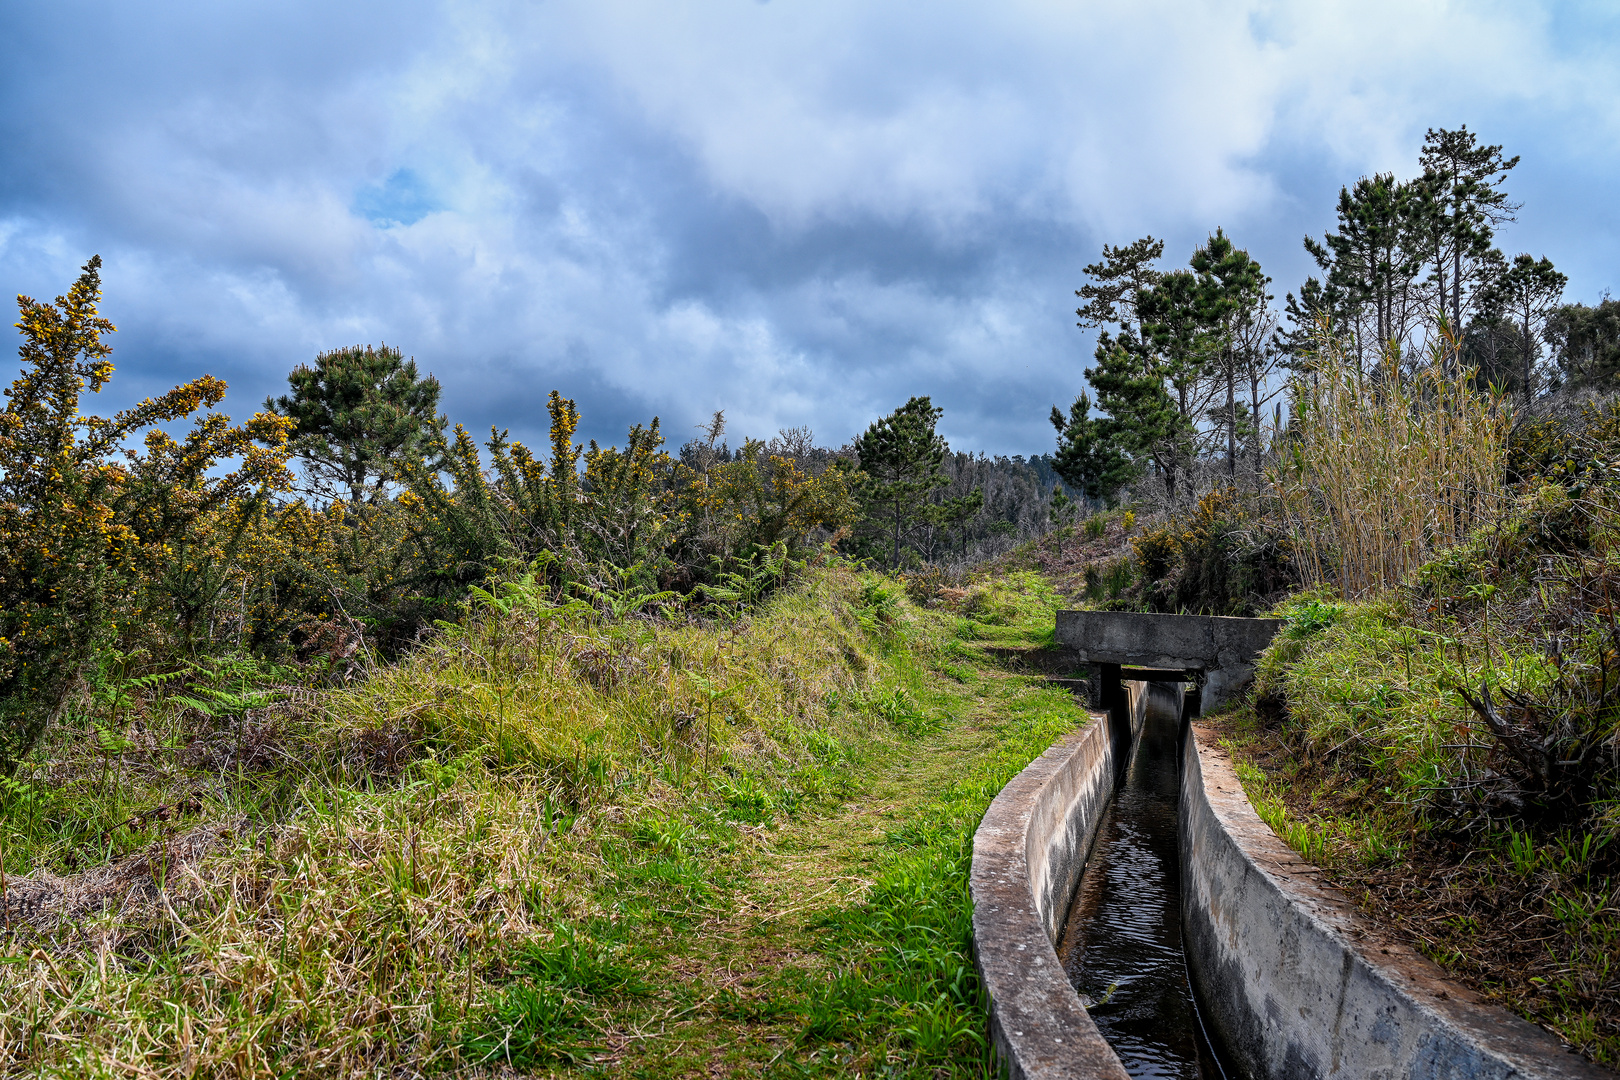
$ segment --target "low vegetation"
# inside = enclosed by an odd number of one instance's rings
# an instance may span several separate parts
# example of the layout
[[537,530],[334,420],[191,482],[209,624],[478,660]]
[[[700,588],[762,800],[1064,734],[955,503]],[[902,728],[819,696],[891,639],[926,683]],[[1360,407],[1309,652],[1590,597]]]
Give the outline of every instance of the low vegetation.
[[[606,616],[525,576],[482,593],[465,624],[352,689],[231,692],[228,671],[197,672],[184,693],[125,687],[128,723],[109,729],[65,723],[53,729],[37,767],[7,782],[8,924],[0,982],[5,1070],[72,1074],[317,1075],[508,1067],[531,1073],[585,1062],[630,1074],[694,1067],[689,1057],[744,1071],[769,1065],[836,1074],[881,1066],[902,1074],[983,1071],[983,1011],[967,951],[966,863],[978,814],[1004,781],[1080,715],[1067,696],[1000,673],[980,645],[1048,638],[1055,596],[1028,577],[967,594],[962,614],[913,608],[899,583],[837,565],[812,570],[753,614],[717,623]],[[894,768],[899,807],[857,863],[794,864],[780,849],[825,835],[825,823]],[[747,898],[777,888],[763,909]]]
[[[1464,131],[1429,131],[1417,180],[1366,177],[1340,195],[1340,229],[1307,244],[1324,273],[1287,298],[1288,326],[1273,334],[1264,281],[1218,230],[1184,270],[1159,271],[1160,241],[1106,248],[1081,294],[1083,321],[1105,327],[1090,380],[1108,416],[1092,417],[1087,397],[1052,419],[1060,434],[1059,466],[1074,486],[1126,505],[1090,519],[1067,545],[1057,533],[1029,555],[1094,606],[1132,610],[1281,615],[1287,623],[1263,662],[1254,700],[1221,721],[1252,800],[1273,829],[1386,924],[1400,928],[1453,974],[1552,1030],[1595,1060],[1620,1064],[1620,626],[1614,611],[1620,550],[1620,415],[1605,368],[1612,332],[1609,306],[1559,305],[1564,280],[1547,259],[1508,258],[1489,244],[1510,210],[1500,186],[1516,162]],[[1292,369],[1268,425],[1251,372],[1274,362]],[[1366,246],[1372,219],[1405,260],[1392,276]]]
[[[1081,717],[1074,700],[1025,674],[1065,664],[1050,642],[1057,606],[1284,617],[1251,702],[1221,720],[1251,799],[1279,834],[1442,964],[1601,1061],[1620,1063],[1620,408],[1597,395],[1615,376],[1612,305],[1559,305],[1564,278],[1550,264],[1490,246],[1511,207],[1499,187],[1515,163],[1465,130],[1429,132],[1420,180],[1367,177],[1341,195],[1339,231],[1307,244],[1322,269],[1276,319],[1261,266],[1218,229],[1181,270],[1159,271],[1160,240],[1104,249],[1077,314],[1101,333],[1089,396],[1053,416],[1059,453],[1031,460],[953,453],[935,429],[941,409],[916,396],[840,450],[816,446],[805,428],[729,447],[723,413],[672,454],[655,417],[615,446],[579,445],[576,404],[553,392],[544,454],[495,429],[482,441],[437,413],[439,384],[397,350],[359,346],[322,353],[245,424],[216,413],[225,384],[206,376],[109,418],[83,408],[112,378],[97,259],[55,304],[20,298],[23,366],[0,419],[0,1072],[38,1075],[247,1076],[510,1074],[988,1076],[984,1003],[970,960],[966,875],[974,826],[999,786]],[[1403,255],[1393,277],[1361,228],[1372,219]]]

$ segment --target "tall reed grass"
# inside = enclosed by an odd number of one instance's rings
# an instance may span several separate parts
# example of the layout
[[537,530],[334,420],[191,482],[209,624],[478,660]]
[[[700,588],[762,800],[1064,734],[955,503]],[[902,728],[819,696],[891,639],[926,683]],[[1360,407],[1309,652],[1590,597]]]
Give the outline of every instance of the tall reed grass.
[[1506,496],[1505,458],[1511,416],[1506,399],[1494,393],[1480,393],[1469,384],[1469,372],[1456,370],[1444,341],[1431,349],[1424,366],[1402,373],[1399,355],[1390,353],[1372,373],[1364,372],[1354,356],[1326,337],[1312,372],[1295,379],[1294,415],[1270,476],[1304,579],[1311,584],[1332,584],[1348,599],[1364,596],[1402,581],[1434,551],[1456,544],[1500,509]]

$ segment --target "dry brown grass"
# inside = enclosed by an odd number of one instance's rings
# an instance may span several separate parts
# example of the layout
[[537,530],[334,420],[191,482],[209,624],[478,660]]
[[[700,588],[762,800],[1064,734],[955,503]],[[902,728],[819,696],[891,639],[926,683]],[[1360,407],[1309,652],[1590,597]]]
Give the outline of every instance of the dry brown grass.
[[[727,625],[559,618],[534,596],[495,612],[359,687],[302,704],[257,773],[227,770],[233,755],[209,752],[200,816],[217,824],[187,827],[116,863],[65,876],[14,864],[6,892],[15,905],[0,948],[0,1074],[196,1077],[411,1075],[442,1070],[495,1071],[517,955],[525,948],[551,949],[559,922],[612,925],[615,882],[635,880],[678,920],[704,917],[716,894],[693,850],[714,847],[739,860],[759,841],[749,815],[815,799],[845,783],[865,753],[897,743],[904,726],[905,609],[868,604],[862,575],[837,568],[817,574],[757,616]],[[568,1060],[567,1045],[600,1046],[610,1033],[572,992],[556,994],[557,1054],[531,1056],[529,1069]],[[97,758],[42,768],[68,786],[92,783]],[[174,767],[152,767],[154,785]]]

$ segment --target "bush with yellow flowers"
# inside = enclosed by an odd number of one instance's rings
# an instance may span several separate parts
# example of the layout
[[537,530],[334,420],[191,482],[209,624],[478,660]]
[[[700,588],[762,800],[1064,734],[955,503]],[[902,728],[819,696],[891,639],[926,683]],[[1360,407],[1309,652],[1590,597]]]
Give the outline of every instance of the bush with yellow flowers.
[[[19,296],[22,373],[10,386],[0,420],[0,771],[31,746],[97,650],[138,635],[195,635],[198,616],[220,584],[214,553],[232,545],[242,532],[218,526],[291,483],[286,464],[287,420],[262,412],[241,426],[208,409],[224,398],[225,383],[207,375],[107,418],[80,412],[84,392],[99,393],[114,373],[103,336],[116,328],[98,313],[100,257],[89,262],[66,296],[50,304]],[[180,440],[158,425],[191,417],[195,423]]]

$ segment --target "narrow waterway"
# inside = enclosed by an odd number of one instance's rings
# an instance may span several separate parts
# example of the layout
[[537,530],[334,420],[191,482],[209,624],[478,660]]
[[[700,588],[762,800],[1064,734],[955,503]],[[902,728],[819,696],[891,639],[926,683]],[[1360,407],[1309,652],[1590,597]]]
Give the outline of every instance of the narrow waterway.
[[1132,1077],[1216,1080],[1227,1077],[1205,1038],[1188,978],[1181,937],[1178,817],[1181,688],[1175,684],[1149,683],[1145,721],[1124,778],[1104,818],[1059,941],[1059,955],[1067,973],[1099,1029]]

